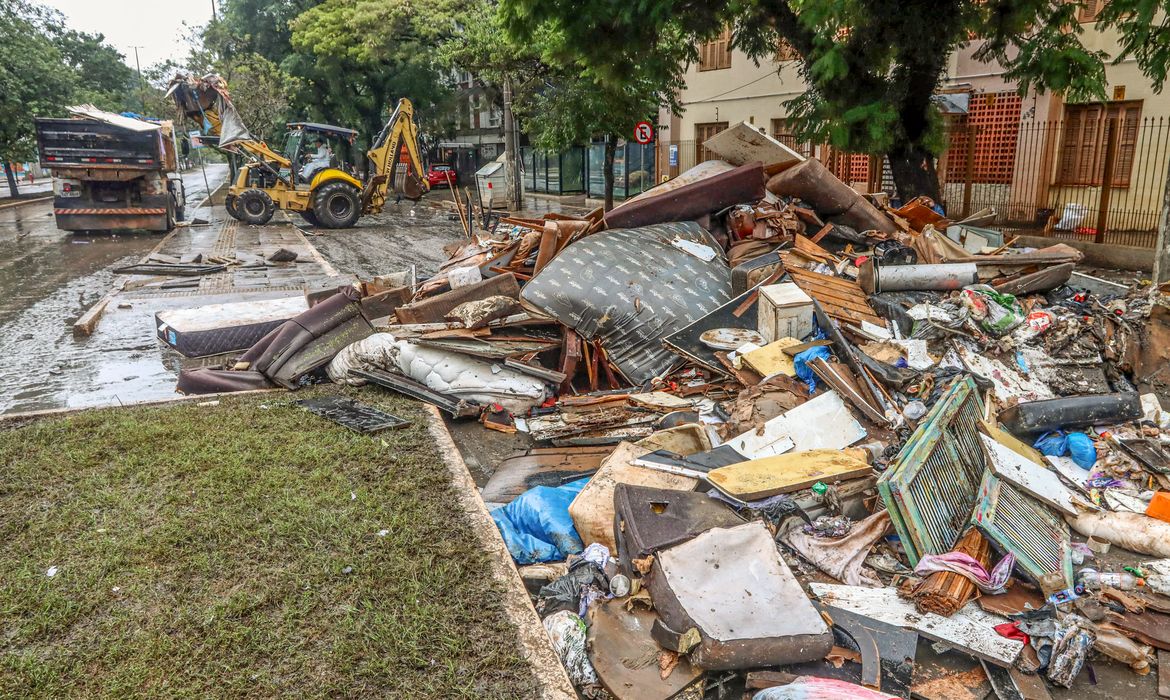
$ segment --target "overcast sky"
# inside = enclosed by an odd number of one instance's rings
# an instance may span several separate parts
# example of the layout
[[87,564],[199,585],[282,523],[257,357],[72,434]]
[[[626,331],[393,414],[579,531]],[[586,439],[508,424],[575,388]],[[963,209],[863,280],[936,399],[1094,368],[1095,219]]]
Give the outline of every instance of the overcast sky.
[[68,27],[81,31],[104,34],[107,41],[121,52],[130,66],[134,67],[134,45],[139,46],[139,58],[143,67],[169,59],[180,59],[186,56],[188,47],[183,39],[184,31],[183,22],[193,26],[205,24],[211,17],[212,0],[185,0],[181,2],[161,2],[157,0],[38,0],[43,4],[59,10],[64,14]]

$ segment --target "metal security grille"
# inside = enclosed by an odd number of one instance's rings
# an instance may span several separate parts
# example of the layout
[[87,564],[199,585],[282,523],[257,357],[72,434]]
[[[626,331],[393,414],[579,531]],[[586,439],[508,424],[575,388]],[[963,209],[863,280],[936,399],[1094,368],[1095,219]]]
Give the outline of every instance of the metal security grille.
[[987,465],[980,440],[978,427],[983,416],[983,407],[972,378],[966,377],[955,381],[938,401],[907,442],[899,457],[879,479],[878,488],[911,563],[915,565],[924,553],[938,554],[949,551],[969,521],[978,493],[978,487]]
[[1019,567],[1037,582],[1047,574],[1060,572],[1069,586],[1072,582],[1072,568],[1070,534],[1067,524],[1050,509],[997,477],[989,470],[985,473],[979,488],[979,496],[973,519],[976,526],[1000,548],[1015,555]]
[[1022,104],[1020,96],[1015,91],[971,95],[968,114],[952,126],[946,169],[946,178],[950,181],[966,180],[969,172],[972,182],[998,184],[1011,183],[1016,161],[1016,154]]

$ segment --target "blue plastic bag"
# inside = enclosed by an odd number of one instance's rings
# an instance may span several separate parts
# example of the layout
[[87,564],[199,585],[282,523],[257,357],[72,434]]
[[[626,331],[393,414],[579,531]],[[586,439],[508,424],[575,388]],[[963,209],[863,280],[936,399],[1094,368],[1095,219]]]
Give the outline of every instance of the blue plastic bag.
[[1054,431],[1043,435],[1037,439],[1033,446],[1043,454],[1051,456],[1070,456],[1077,465],[1085,469],[1090,469],[1097,460],[1097,455],[1093,441],[1088,435],[1079,432],[1067,433],[1060,431]]
[[808,365],[809,362],[818,358],[822,358],[827,361],[831,358],[831,354],[827,346],[816,346],[797,354],[794,358],[794,365],[797,377],[804,381],[808,386],[810,395],[815,391],[817,384],[817,378],[814,372]]
[[563,560],[570,554],[580,553],[583,549],[583,544],[575,529],[568,510],[570,504],[590,479],[584,478],[558,487],[538,486],[528,490],[507,505],[494,509],[491,514],[515,562],[520,565],[542,562]]
[[1068,452],[1074,462],[1079,466],[1085,469],[1091,469],[1097,460],[1097,455],[1094,443],[1090,437],[1084,433],[1070,433],[1067,437]]

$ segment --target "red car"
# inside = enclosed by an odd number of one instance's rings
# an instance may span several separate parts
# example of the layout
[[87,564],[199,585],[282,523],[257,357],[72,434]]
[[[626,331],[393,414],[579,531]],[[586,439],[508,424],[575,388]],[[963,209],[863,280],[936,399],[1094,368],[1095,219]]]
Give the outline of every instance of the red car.
[[427,177],[430,187],[443,186],[449,186],[458,182],[457,172],[450,166],[445,164],[439,164],[437,165],[431,165],[427,173]]

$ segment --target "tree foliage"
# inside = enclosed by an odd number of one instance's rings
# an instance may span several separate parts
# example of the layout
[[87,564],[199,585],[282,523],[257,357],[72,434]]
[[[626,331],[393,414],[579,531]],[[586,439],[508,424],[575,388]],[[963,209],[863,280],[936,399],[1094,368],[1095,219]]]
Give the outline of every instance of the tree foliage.
[[613,174],[613,150],[620,138],[628,138],[638,121],[655,119],[660,104],[676,105],[676,94],[683,85],[679,72],[658,70],[660,61],[678,63],[689,55],[690,48],[677,33],[666,32],[653,39],[655,61],[633,66],[618,77],[605,74],[606,67],[575,60],[576,53],[569,37],[554,20],[535,21],[521,33],[508,33],[507,18],[495,2],[485,1],[471,4],[455,35],[441,53],[443,60],[455,68],[469,71],[485,82],[499,84],[510,82],[513,88],[513,109],[534,146],[554,152],[589,143],[598,138],[606,139],[606,206],[612,206]]
[[[1112,0],[1101,15],[1101,27],[1114,27],[1122,32],[1122,53],[1111,57],[1087,47],[1076,15],[1081,4],[1052,0],[727,0],[712,2],[697,0],[598,0],[585,4],[572,0],[500,0],[506,26],[516,38],[550,25],[557,29],[576,64],[591,69],[608,82],[619,83],[649,66],[679,76],[686,66],[666,60],[656,51],[661,35],[676,34],[693,44],[714,37],[725,25],[733,27],[733,44],[758,60],[771,60],[783,39],[801,55],[801,73],[810,89],[787,104],[798,139],[829,143],[847,151],[888,154],[903,197],[924,193],[938,197],[931,156],[940,149],[939,117],[931,99],[943,78],[950,53],[970,41],[982,42],[975,57],[999,62],[1022,90],[1050,90],[1067,94],[1072,99],[1103,99],[1105,61],[1132,58],[1160,86],[1170,60],[1170,30],[1166,0]],[[693,48],[688,59],[698,59]]]
[[345,124],[360,124],[366,135],[375,136],[400,97],[409,97],[423,117],[444,98],[448,88],[434,57],[434,47],[453,27],[455,1],[449,0],[416,3],[409,0],[327,0],[303,13],[292,21],[292,45],[298,56],[294,64],[298,72],[306,75],[307,103],[319,110],[320,115]]

